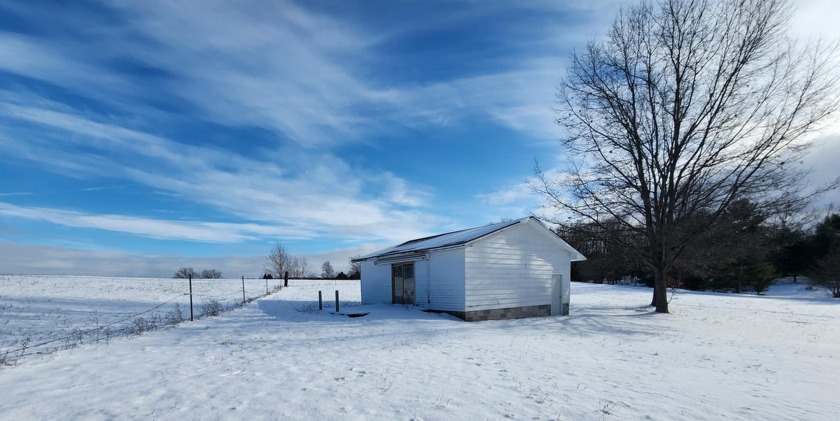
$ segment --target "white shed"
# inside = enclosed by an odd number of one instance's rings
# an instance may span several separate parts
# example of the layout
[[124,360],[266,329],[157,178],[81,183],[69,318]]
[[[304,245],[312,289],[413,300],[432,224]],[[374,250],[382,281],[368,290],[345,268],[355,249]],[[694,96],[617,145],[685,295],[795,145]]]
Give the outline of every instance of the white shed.
[[361,263],[361,286],[362,302],[366,304],[377,303],[412,305],[431,311],[448,313],[467,321],[471,321],[568,314],[570,270],[571,261],[586,260],[583,256],[536,218],[531,217],[522,219],[494,224],[413,240],[355,259]]

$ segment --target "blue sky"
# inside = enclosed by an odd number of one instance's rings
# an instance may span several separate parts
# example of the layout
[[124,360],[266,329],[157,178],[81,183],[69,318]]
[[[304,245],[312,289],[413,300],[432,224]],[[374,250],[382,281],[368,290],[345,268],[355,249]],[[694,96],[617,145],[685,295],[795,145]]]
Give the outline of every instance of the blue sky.
[[[216,268],[231,277],[258,275],[266,252],[279,240],[291,253],[307,255],[314,271],[325,259],[344,270],[348,257],[416,237],[526,216],[540,205],[525,184],[537,159],[550,171],[563,163],[559,128],[553,123],[555,92],[571,50],[604,33],[620,2],[506,1],[236,1],[149,1],[133,2],[70,2],[4,1],[0,6],[0,242],[0,273],[42,273],[169,276],[179,267]],[[792,25],[796,35],[836,37],[829,2],[803,1]],[[830,129],[813,161],[816,182],[827,178],[840,154],[834,129]]]

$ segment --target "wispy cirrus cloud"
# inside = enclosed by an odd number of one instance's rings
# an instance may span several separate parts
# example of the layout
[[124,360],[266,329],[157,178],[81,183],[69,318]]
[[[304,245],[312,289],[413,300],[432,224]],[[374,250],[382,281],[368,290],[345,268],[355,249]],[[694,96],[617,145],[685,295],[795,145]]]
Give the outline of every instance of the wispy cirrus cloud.
[[358,75],[363,72],[359,66],[369,54],[367,47],[372,41],[366,30],[344,22],[338,17],[315,13],[288,1],[267,3],[255,8],[252,4],[236,3],[218,4],[213,7],[200,7],[188,2],[176,3],[162,1],[150,3],[126,3],[119,12],[132,18],[129,26],[118,28],[121,32],[140,35],[150,41],[137,44],[131,53],[131,59],[170,75],[161,82],[172,95],[192,105],[202,117],[225,124],[263,127],[282,133],[286,138],[308,148],[329,146],[357,140],[374,126],[379,126],[376,117],[359,111],[379,100],[379,89]]
[[309,231],[295,228],[243,223],[226,223],[195,221],[165,220],[109,214],[94,214],[60,209],[37,207],[26,207],[0,202],[0,215],[7,217],[44,221],[63,226],[78,228],[96,229],[130,234],[157,239],[178,240],[218,243],[233,243],[273,236],[287,239],[305,238],[311,234]]
[[[197,203],[207,204],[223,212],[270,227],[260,234],[267,236],[293,232],[294,238],[328,236],[377,236],[393,240],[426,233],[423,228],[441,221],[436,217],[423,215],[413,208],[422,207],[428,194],[390,173],[365,174],[328,153],[314,154],[292,150],[279,162],[259,161],[209,147],[183,144],[158,136],[88,119],[82,116],[54,110],[26,107],[16,104],[0,103],[0,108],[9,116],[49,128],[54,132],[40,130],[40,136],[28,137],[25,141],[15,138],[13,133],[0,133],[10,155],[40,163],[49,163],[54,170],[75,177],[97,176],[118,177]],[[193,233],[194,240],[208,240],[203,234]],[[109,229],[105,223],[98,228]],[[56,144],[57,137],[64,140]]]
[[[355,166],[333,150],[343,144],[369,141],[366,136],[430,127],[460,126],[468,117],[483,116],[534,139],[553,140],[552,110],[554,74],[561,61],[550,57],[553,42],[563,43],[570,35],[555,27],[529,37],[543,43],[535,58],[512,44],[487,69],[463,75],[426,80],[406,80],[379,73],[376,67],[392,61],[381,46],[464,25],[475,25],[505,14],[510,5],[500,1],[483,8],[464,8],[443,20],[427,21],[408,16],[412,24],[385,22],[373,27],[288,2],[266,4],[166,2],[103,4],[103,17],[65,10],[71,5],[37,12],[20,2],[5,5],[28,20],[51,25],[63,33],[59,37],[0,32],[0,51],[26,58],[0,66],[0,70],[50,84],[92,102],[88,103],[11,86],[0,95],[0,142],[10,159],[23,160],[68,177],[125,181],[211,209],[242,221],[237,227],[185,224],[144,216],[140,218],[72,208],[21,206],[20,210],[59,224],[74,224],[121,232],[133,223],[154,236],[170,232],[195,241],[242,240],[282,234],[299,238],[402,241],[453,227],[453,222],[431,206],[435,201],[435,187],[404,178],[393,171]],[[232,127],[258,127],[270,131],[272,140],[252,154],[207,144],[198,139],[169,138],[166,128],[184,118]],[[424,64],[422,53],[407,50],[400,54]],[[211,224],[218,217],[186,216]]]
[[[0,234],[19,231],[0,238],[22,238],[32,221],[143,237],[136,249],[149,245],[175,249],[180,241],[200,242],[203,250],[242,246],[258,250],[263,243],[291,239],[314,244],[318,258],[346,260],[349,250],[395,242],[536,211],[540,204],[525,182],[532,169],[520,158],[534,150],[549,170],[562,164],[544,161],[559,152],[553,141],[563,135],[554,123],[555,89],[563,75],[569,51],[603,35],[622,1],[556,2],[551,0],[459,2],[224,2],[151,0],[140,2],[58,2],[47,7],[25,0],[8,0],[0,7],[0,98],[0,175],[24,181],[1,186]],[[171,271],[177,260],[157,260],[141,255],[107,255],[35,246],[26,249],[62,266],[76,259],[82,272],[98,258],[111,262],[122,258]],[[515,171],[503,159],[486,164],[472,156],[471,149],[491,150],[499,145],[476,137],[496,133],[524,146]],[[74,247],[78,231],[60,230],[60,243]],[[104,184],[125,186],[106,194],[81,189]],[[831,9],[820,0],[802,0],[816,14]],[[83,248],[108,236],[80,238]],[[485,177],[508,182],[464,183]],[[108,245],[120,250],[122,235]],[[816,20],[809,18],[793,25],[800,27]],[[821,172],[831,166],[815,164]]]
[[[243,125],[268,128],[305,147],[310,148],[365,141],[365,134],[407,127],[457,124],[462,117],[479,113],[495,119],[497,123],[541,140],[554,138],[551,107],[567,51],[593,29],[585,24],[536,25],[506,29],[527,34],[527,44],[515,36],[497,59],[480,72],[430,80],[402,80],[377,74],[375,67],[392,62],[379,47],[434,31],[452,30],[460,25],[476,25],[512,13],[541,8],[561,14],[573,12],[590,20],[605,20],[596,8],[610,8],[608,3],[599,3],[590,10],[573,4],[560,7],[539,2],[516,4],[493,2],[479,8],[459,8],[445,19],[431,22],[414,17],[370,27],[332,15],[321,14],[289,2],[274,2],[257,7],[245,2],[200,7],[190,2],[158,2],[152,1],[111,7],[123,24],[96,27],[95,36],[46,40],[19,34],[3,34],[6,52],[15,57],[31,50],[27,59],[6,63],[4,70],[56,84],[134,112],[139,102],[156,103],[150,92],[167,92],[159,101],[189,104],[188,113],[227,125]],[[58,10],[43,13],[57,26],[78,27],[79,22],[71,22]],[[406,62],[428,63],[423,51],[403,53]]]
[[[162,101],[189,104],[183,111],[221,123],[269,128],[304,146],[337,144],[354,137],[375,120],[357,114],[358,105],[376,96],[376,92],[352,74],[352,61],[363,55],[366,42],[360,32],[334,18],[309,12],[290,2],[275,2],[258,7],[243,3],[217,4],[151,1],[104,6],[112,24],[84,26],[92,20],[105,19],[94,14],[69,13],[70,5],[37,11],[24,3],[12,3],[5,5],[35,22],[47,22],[67,33],[61,37],[47,37],[0,31],[0,54],[16,59],[0,62],[0,70],[50,83],[129,112],[158,113],[146,107]],[[166,98],[155,98],[165,91]]]

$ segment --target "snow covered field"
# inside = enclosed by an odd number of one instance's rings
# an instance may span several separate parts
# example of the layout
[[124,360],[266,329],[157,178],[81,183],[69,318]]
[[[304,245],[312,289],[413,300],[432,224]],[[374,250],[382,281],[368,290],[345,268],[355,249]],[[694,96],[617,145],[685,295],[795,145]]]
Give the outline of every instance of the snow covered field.
[[[359,285],[351,281],[290,281],[290,287],[230,312],[131,338],[122,337],[44,355],[29,356],[19,365],[0,368],[0,419],[353,419],[478,420],[513,419],[672,420],[676,419],[835,420],[840,411],[840,302],[793,284],[773,289],[768,297],[678,292],[671,302],[672,315],[658,315],[639,305],[650,300],[650,289],[573,283],[571,316],[471,323],[399,306],[359,306]],[[12,279],[0,277],[0,308],[21,307],[43,301],[43,315],[51,308],[107,308],[109,304],[128,312],[122,300],[142,309],[170,298],[168,292],[115,293],[102,286],[103,278],[78,278],[65,290],[38,291],[37,285],[16,290]],[[335,289],[340,291],[345,313],[371,313],[355,319],[331,312]],[[324,291],[325,311],[317,312],[317,290]]]
[[[0,361],[15,362],[33,354],[48,353],[86,343],[108,341],[113,337],[150,329],[156,324],[161,326],[190,318],[189,282],[185,279],[157,278],[123,278],[68,276],[16,276],[0,275]],[[208,304],[218,303],[222,308],[230,308],[243,303],[243,281],[239,279],[193,279],[192,284],[195,317],[199,317]],[[245,298],[259,297],[280,284],[281,280],[245,279]]]

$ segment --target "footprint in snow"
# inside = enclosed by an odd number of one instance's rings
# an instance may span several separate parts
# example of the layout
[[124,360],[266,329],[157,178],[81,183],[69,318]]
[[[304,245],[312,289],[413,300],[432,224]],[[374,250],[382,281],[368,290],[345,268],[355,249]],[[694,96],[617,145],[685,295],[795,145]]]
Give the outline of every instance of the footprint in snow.
[[223,377],[235,376],[240,374],[244,371],[243,370],[239,370],[237,371],[233,371],[221,374],[220,376]]

